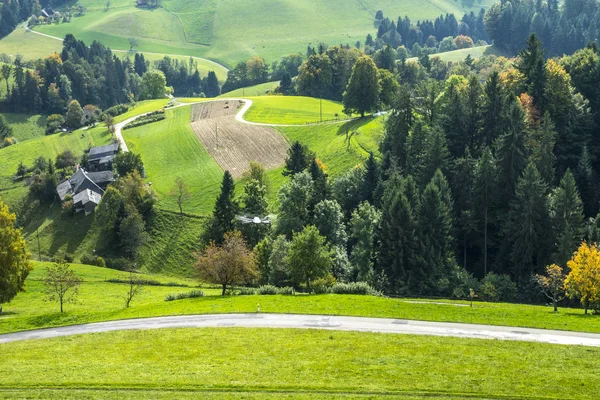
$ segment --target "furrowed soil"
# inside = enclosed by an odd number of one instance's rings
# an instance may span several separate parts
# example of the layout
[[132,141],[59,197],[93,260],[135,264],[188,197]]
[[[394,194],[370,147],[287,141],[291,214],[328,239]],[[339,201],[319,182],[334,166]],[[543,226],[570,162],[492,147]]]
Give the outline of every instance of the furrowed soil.
[[252,161],[260,163],[267,169],[277,168],[284,164],[289,145],[285,138],[272,128],[241,123],[235,119],[235,115],[244,103],[237,101],[229,101],[222,101],[196,104],[192,106],[191,125],[195,134],[221,168],[230,172],[234,178],[240,178],[247,169]]

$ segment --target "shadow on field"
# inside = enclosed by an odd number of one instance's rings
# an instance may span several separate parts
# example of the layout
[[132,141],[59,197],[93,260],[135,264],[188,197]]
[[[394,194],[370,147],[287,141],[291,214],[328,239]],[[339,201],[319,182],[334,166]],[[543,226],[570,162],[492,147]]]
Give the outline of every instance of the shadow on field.
[[375,118],[372,116],[365,116],[365,117],[354,120],[349,121],[345,123],[338,128],[337,135],[340,136],[345,135],[345,141],[348,151],[350,146],[351,139],[356,135],[360,134],[358,130],[372,121]]

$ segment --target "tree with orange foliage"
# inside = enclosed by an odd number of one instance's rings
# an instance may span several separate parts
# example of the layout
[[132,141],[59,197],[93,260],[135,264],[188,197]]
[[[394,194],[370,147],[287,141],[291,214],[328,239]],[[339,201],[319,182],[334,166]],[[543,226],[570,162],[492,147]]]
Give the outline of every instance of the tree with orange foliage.
[[571,260],[566,263],[570,271],[565,282],[565,286],[567,297],[580,299],[581,303],[584,306],[586,315],[591,306],[596,312],[600,303],[600,251],[595,243],[590,246],[584,241]]
[[252,278],[256,277],[258,273],[253,254],[247,247],[240,232],[230,232],[225,234],[223,244],[219,246],[212,242],[205,250],[202,254],[198,254],[197,259],[196,266],[199,277],[202,281],[222,285],[222,296],[226,295],[227,286],[243,284],[249,282]]
[[546,275],[540,275],[538,274],[534,276],[534,280],[538,283],[545,296],[553,302],[554,312],[558,312],[558,302],[564,299],[565,288],[565,280],[566,276],[563,272],[562,268],[555,264],[553,264],[546,267]]

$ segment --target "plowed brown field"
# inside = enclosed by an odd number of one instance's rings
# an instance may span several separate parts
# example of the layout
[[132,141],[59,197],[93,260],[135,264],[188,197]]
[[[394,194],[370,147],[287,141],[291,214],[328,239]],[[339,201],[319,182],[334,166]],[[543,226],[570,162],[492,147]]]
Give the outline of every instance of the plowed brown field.
[[238,101],[221,101],[196,104],[192,106],[192,120],[191,125],[196,135],[222,169],[230,172],[234,178],[239,178],[249,167],[250,162],[254,161],[260,163],[267,169],[276,168],[284,164],[289,146],[285,138],[272,128],[241,123],[235,120],[235,115],[242,104]]

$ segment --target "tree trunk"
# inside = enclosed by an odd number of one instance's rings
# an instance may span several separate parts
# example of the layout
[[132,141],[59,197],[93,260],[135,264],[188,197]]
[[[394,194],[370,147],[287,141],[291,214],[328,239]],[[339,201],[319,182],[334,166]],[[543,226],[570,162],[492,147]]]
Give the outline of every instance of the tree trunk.
[[227,285],[225,284],[223,284],[222,287],[222,296],[225,296],[226,292]]
[[555,313],[559,311],[558,310],[557,301],[553,299],[554,311]]
[[485,215],[484,220],[485,218],[484,227],[484,278],[487,274],[488,250],[488,208],[486,203],[485,210]]
[[311,291],[310,278],[307,278],[307,290],[308,294],[311,294]]
[[63,301],[61,298],[60,303],[60,312],[63,313]]

